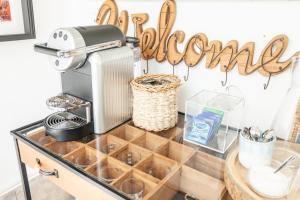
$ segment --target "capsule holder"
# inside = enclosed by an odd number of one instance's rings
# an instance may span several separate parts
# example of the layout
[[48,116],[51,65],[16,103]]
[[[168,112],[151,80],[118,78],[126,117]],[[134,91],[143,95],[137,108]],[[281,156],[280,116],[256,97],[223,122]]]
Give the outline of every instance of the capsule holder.
[[85,147],[80,148],[69,154],[64,157],[64,159],[65,159],[73,164],[77,167],[81,169],[84,169],[94,164],[98,161],[104,158],[105,155],[98,151],[88,146],[83,146]]
[[82,147],[82,144],[78,142],[73,141],[69,142],[63,142],[55,141],[45,146],[47,150],[52,152],[57,155],[61,157],[65,156],[77,150],[81,147]]
[[197,146],[182,141],[183,130],[177,127],[172,129],[155,133],[145,131],[134,126],[132,122],[128,122],[118,127],[101,136],[95,136],[88,139],[87,142],[58,142],[52,139],[42,144],[39,143],[40,138],[46,137],[45,129],[38,129],[28,132],[27,136],[34,142],[42,146],[51,152],[60,156],[68,162],[76,167],[80,170],[84,170],[87,174],[96,179],[115,188],[121,192],[121,186],[122,182],[129,178],[134,178],[143,182],[145,186],[142,200],[170,200],[174,198],[184,199],[185,194],[192,196],[198,199],[216,200],[223,199],[226,195],[223,173],[225,162],[223,159],[216,157],[198,150]]
[[176,161],[180,163],[184,163],[187,160],[193,155],[195,151],[194,149],[181,144],[177,143],[173,141],[169,141],[168,143],[158,150],[156,152],[164,156]]
[[40,127],[42,128],[35,129],[31,131],[30,131],[26,134],[29,139],[41,146],[46,146],[56,141],[54,138],[48,135],[46,135],[45,129],[44,127]]
[[129,167],[121,162],[111,157],[105,157],[99,162],[97,162],[87,168],[86,168],[85,172],[86,171],[91,175],[98,179],[98,180],[103,181],[109,184],[114,184],[114,182],[131,169]]
[[151,152],[146,149],[144,149],[139,146],[130,143],[130,144],[127,145],[123,147],[111,155],[111,156],[128,165],[129,166],[133,166],[140,162],[144,159],[151,155]]
[[105,154],[110,154],[114,152],[126,144],[127,144],[127,141],[125,141],[119,138],[112,135],[106,134],[105,135],[99,136],[95,139],[87,144],[89,146],[95,149],[100,151]]
[[168,140],[161,137],[148,132],[145,134],[139,137],[132,141],[132,143],[149,150],[151,151],[155,151],[160,149],[169,142],[168,141]]
[[131,126],[127,124],[120,126],[113,130],[108,133],[109,134],[113,135],[127,141],[131,141],[138,137],[143,136],[141,135],[145,134],[145,131],[140,129],[133,126]]

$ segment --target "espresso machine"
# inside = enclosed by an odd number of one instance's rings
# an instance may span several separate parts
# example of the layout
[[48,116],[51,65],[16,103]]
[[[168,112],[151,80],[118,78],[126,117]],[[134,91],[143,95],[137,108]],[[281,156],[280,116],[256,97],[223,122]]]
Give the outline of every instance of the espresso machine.
[[77,140],[91,133],[102,134],[112,129],[130,119],[132,114],[132,108],[131,104],[132,98],[130,82],[133,78],[134,72],[134,57],[132,49],[126,46],[126,38],[118,28],[112,25],[97,26],[62,28],[55,30],[51,35],[47,43],[37,44],[33,47],[36,51],[47,55],[51,66],[60,72],[62,92],[56,96],[48,98],[46,103],[48,107],[56,111],[52,114],[44,119],[44,123],[47,133],[59,141],[64,141]]

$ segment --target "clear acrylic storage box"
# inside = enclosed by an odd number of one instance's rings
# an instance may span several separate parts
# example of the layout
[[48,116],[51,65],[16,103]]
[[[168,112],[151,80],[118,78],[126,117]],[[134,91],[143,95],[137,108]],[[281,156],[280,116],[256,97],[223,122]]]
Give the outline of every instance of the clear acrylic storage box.
[[184,141],[198,145],[216,152],[224,154],[237,138],[240,128],[241,121],[243,116],[244,104],[244,99],[241,97],[231,95],[226,93],[222,93],[213,91],[203,90],[186,101],[184,133]]

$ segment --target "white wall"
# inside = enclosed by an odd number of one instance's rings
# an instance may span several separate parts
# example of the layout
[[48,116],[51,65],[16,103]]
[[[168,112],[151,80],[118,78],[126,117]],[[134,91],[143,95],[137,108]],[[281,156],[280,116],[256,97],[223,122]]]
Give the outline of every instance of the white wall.
[[[0,142],[0,193],[19,182],[19,175],[12,137],[8,134],[10,130],[40,119],[51,113],[44,104],[47,97],[57,94],[60,90],[59,75],[49,66],[45,57],[33,52],[32,45],[36,42],[45,41],[51,32],[58,27],[84,25],[92,24],[102,1],[98,0],[33,0],[36,25],[37,39],[33,40],[0,43],[0,89],[1,93],[0,102],[1,107],[0,124],[1,137]],[[210,40],[219,39],[225,43],[232,39],[237,39],[241,45],[248,41],[256,41],[256,59],[263,48],[270,39],[277,34],[286,33],[290,39],[290,44],[284,58],[286,58],[296,51],[300,49],[300,30],[298,25],[300,2],[272,1],[262,1],[258,2],[246,1],[215,1],[177,0],[177,18],[174,30],[185,30],[187,38],[198,32],[205,32]],[[263,128],[269,127],[270,123],[289,84],[290,77],[288,71],[272,79],[268,90],[264,91],[262,86],[266,79],[257,73],[244,77],[239,75],[234,69],[229,75],[229,84],[238,85],[244,92],[247,103],[245,124],[250,125],[256,124]],[[190,78],[188,82],[182,84],[180,91],[180,109],[183,111],[184,99],[203,89],[222,89],[220,82],[226,75],[220,72],[219,68],[209,70],[204,67],[202,62],[197,68],[190,71]],[[131,13],[146,12],[150,13],[150,21],[146,27],[156,27],[159,11],[163,1],[153,0],[136,1],[118,0],[119,10],[126,9]],[[173,68],[166,62],[161,64],[150,61],[150,72],[160,72],[171,73]],[[176,67],[176,72],[181,78],[186,72],[186,67],[182,64]],[[132,33],[132,24],[129,32]]]
[[46,116],[49,112],[45,105],[46,97],[56,94],[60,89],[58,73],[49,67],[47,61],[44,57],[33,52],[33,44],[38,41],[45,40],[49,33],[51,31],[61,24],[60,19],[63,18],[64,11],[54,11],[60,7],[55,5],[58,1],[35,0],[34,3],[35,18],[36,22],[37,40],[31,40],[8,42],[0,42],[0,66],[1,70],[0,77],[0,89],[1,93],[0,102],[1,107],[0,128],[1,135],[0,144],[0,193],[18,183],[20,179],[14,146],[13,139],[10,134],[10,130],[14,129],[27,124],[41,119]]

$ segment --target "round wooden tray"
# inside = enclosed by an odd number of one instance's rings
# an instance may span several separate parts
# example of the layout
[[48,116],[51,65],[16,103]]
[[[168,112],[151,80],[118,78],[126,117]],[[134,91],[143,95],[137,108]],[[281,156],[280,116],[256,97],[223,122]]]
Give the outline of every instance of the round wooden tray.
[[[237,148],[231,152],[228,156],[226,162],[224,174],[224,178],[226,187],[233,200],[268,200],[270,199],[266,198],[260,196],[252,190],[250,188],[246,182],[247,179],[246,174],[247,176],[247,171],[240,163],[238,157],[238,148]],[[300,146],[299,144],[295,144],[279,142],[275,145],[278,147],[282,147],[290,149],[294,152],[300,152],[300,151],[298,151]],[[300,183],[298,183],[299,185],[297,191],[292,194],[288,195],[288,197],[286,197],[276,200],[285,200],[289,199],[298,200],[300,199]],[[299,156],[300,158],[300,153]]]

